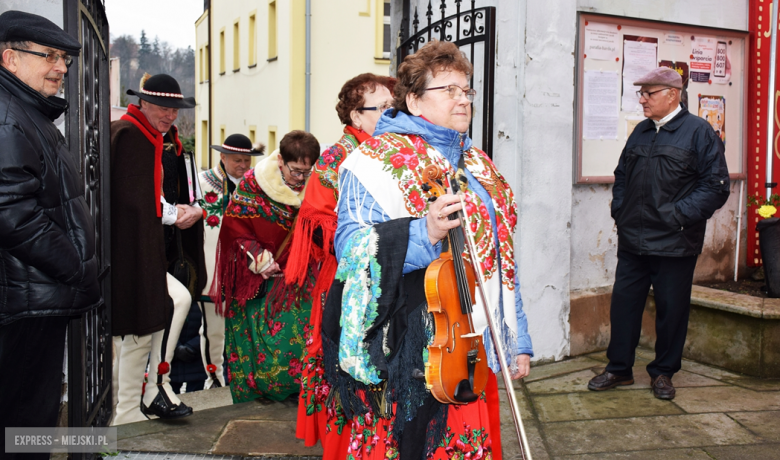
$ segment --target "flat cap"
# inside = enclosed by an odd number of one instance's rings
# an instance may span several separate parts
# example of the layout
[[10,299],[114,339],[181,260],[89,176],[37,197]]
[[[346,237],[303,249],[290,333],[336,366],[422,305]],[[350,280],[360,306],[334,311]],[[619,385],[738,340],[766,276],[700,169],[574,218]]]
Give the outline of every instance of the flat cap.
[[636,86],[645,86],[657,85],[666,86],[679,89],[683,87],[681,75],[676,71],[668,67],[658,67],[645,75],[633,83]]
[[31,41],[41,45],[64,51],[69,55],[77,56],[80,52],[81,43],[51,21],[41,16],[21,11],[10,10],[0,15],[0,42],[17,41]]

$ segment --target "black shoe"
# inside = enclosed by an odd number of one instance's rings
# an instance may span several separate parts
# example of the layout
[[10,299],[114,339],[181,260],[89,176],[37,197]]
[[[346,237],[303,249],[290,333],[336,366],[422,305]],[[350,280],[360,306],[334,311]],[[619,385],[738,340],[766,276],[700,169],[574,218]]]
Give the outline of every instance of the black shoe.
[[603,373],[591,379],[588,384],[588,389],[594,391],[602,391],[610,389],[620,385],[630,385],[634,383],[633,376],[619,376],[606,371],[603,372]]
[[141,411],[147,418],[151,415],[154,415],[162,419],[176,419],[192,415],[193,409],[182,402],[178,405],[173,405],[173,404],[168,397],[164,389],[160,388],[157,395],[149,407],[146,407],[142,401],[141,406]]
[[669,377],[665,375],[660,375],[652,379],[652,387],[653,393],[656,398],[666,400],[671,400],[675,398],[676,391]]

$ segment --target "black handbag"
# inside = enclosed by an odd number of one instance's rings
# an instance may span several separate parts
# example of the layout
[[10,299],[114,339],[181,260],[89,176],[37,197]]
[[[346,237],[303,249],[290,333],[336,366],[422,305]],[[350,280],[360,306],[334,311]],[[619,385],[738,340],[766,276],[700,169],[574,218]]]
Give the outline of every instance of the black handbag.
[[186,287],[192,298],[196,299],[197,273],[194,263],[190,259],[185,256],[182,246],[181,230],[177,226],[175,229],[175,236],[177,248],[177,258],[169,265],[168,272]]

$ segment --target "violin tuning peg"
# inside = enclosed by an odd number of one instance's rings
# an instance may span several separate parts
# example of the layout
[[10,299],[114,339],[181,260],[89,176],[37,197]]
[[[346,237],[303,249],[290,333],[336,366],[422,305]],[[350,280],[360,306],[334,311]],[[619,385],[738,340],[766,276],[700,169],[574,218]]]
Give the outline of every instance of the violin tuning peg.
[[431,202],[431,203],[436,201],[437,197],[438,196],[430,196],[429,198],[428,196],[428,201]]
[[467,179],[464,175],[459,175],[458,178],[458,180],[465,184],[467,184],[468,180]]
[[420,187],[424,190],[423,191],[427,192],[431,190],[431,186],[426,183],[425,183]]

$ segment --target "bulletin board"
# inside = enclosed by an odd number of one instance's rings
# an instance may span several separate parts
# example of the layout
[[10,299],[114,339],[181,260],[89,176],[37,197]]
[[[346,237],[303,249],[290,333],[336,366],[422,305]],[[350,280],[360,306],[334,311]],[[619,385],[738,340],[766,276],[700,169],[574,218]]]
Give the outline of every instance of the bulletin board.
[[691,114],[707,119],[724,142],[728,168],[731,179],[741,179],[745,177],[747,138],[747,60],[748,32],[727,30],[610,16],[581,13],[578,20],[578,37],[576,49],[575,154],[575,184],[614,183],[613,173],[628,136],[636,125],[645,119],[633,82],[654,68],[664,66],[677,70],[683,78],[684,86],[681,97]]

